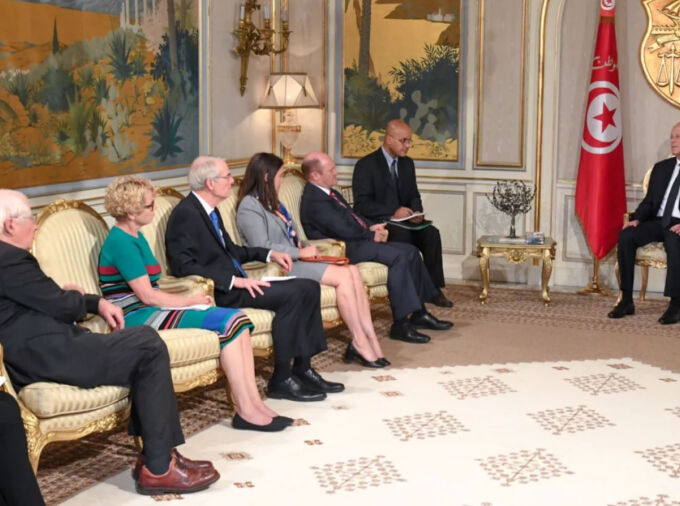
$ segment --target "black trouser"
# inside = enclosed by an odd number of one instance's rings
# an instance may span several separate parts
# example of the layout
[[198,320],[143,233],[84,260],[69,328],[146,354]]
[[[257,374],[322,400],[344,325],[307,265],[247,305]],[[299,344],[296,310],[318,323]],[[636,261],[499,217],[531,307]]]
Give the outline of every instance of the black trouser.
[[438,229],[431,225],[421,230],[412,231],[396,226],[388,224],[389,236],[389,241],[402,242],[414,245],[422,252],[424,263],[430,276],[436,287],[445,287],[445,282],[442,263],[442,247],[440,234]]
[[[169,456],[171,449],[184,442],[171,376],[167,347],[154,329],[146,326],[138,326],[107,334],[99,334],[74,331],[72,335],[53,335],[48,333],[31,338],[27,346],[21,341],[14,341],[5,345],[5,363],[16,387],[40,381],[55,382],[89,388],[104,385],[129,386],[132,404],[129,434],[142,437],[145,455],[150,459]],[[51,342],[61,338],[63,350],[57,358],[50,359],[46,354]],[[22,378],[19,385],[16,378]]]
[[0,506],[45,506],[36,479],[29,462],[25,433],[19,408],[14,398],[5,392],[0,392]]
[[[630,226],[621,231],[618,243],[618,258],[621,280],[621,287],[622,291],[632,292],[633,287],[635,259],[637,248],[652,242],[663,241],[667,257],[667,269],[664,295],[670,297],[676,297],[680,296],[680,256],[680,236],[661,225],[661,218],[640,222],[636,227]],[[670,226],[680,223],[680,219],[672,218]]]
[[396,321],[423,308],[425,302],[430,300],[437,295],[438,290],[433,283],[418,251],[414,246],[402,243],[377,243],[370,241],[348,241],[346,245],[347,255],[352,263],[370,261],[385,264],[388,268],[388,291],[393,317]]
[[316,281],[298,278],[293,280],[272,282],[270,287],[261,287],[265,295],[256,294],[254,299],[246,289],[233,289],[228,292],[216,292],[216,302],[218,306],[243,308],[247,307],[270,310],[275,313],[272,325],[272,333],[274,344],[274,361],[279,364],[294,358],[308,358],[326,349],[326,337],[322,326],[320,303],[320,285]]

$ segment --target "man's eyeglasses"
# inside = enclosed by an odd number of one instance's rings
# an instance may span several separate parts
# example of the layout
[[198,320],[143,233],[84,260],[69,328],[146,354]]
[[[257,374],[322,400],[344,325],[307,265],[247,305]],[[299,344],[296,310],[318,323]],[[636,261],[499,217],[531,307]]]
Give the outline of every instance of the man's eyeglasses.
[[221,179],[230,180],[234,180],[234,176],[231,174],[229,174],[225,176],[217,176],[211,179]]
[[407,138],[397,139],[393,137],[396,140],[401,144],[407,146],[413,145],[412,144],[412,140],[411,138]]

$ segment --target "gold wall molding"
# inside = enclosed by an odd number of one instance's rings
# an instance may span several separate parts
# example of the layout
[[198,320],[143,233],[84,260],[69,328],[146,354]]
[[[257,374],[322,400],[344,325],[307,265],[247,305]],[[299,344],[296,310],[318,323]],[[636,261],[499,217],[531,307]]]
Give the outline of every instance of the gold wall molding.
[[527,45],[526,47],[527,25],[527,0],[522,1],[522,28],[520,86],[520,113],[518,134],[519,156],[519,161],[486,161],[481,159],[481,150],[483,130],[482,126],[484,81],[484,63],[485,11],[487,0],[480,0],[479,5],[478,30],[479,36],[478,69],[478,96],[476,112],[475,161],[473,169],[478,167],[509,168],[524,168],[525,115],[526,103],[525,104],[526,90],[525,76]]
[[543,117],[544,95],[545,63],[545,49],[547,32],[546,27],[547,12],[550,4],[550,0],[543,0],[540,16],[539,31],[538,64],[537,100],[536,137],[536,153],[534,183],[535,187],[534,220],[534,230],[541,230],[540,224],[541,220],[542,188],[542,167]]

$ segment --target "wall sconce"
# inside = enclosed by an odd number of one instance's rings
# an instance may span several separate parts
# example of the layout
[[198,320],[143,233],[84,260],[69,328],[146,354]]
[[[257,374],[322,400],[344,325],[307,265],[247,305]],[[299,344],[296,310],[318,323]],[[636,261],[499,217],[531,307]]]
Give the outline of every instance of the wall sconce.
[[246,87],[249,56],[251,52],[256,55],[272,55],[279,54],[287,50],[290,32],[288,28],[288,13],[286,4],[282,5],[280,18],[281,22],[280,39],[280,46],[277,50],[274,46],[275,31],[271,27],[271,14],[269,6],[265,5],[262,10],[264,22],[264,27],[258,30],[253,21],[253,12],[262,8],[256,0],[246,0],[245,5],[241,3],[238,26],[234,33],[238,40],[238,44],[234,49],[241,59],[240,94],[244,94]]
[[267,108],[281,111],[281,121],[277,126],[277,132],[283,148],[283,159],[285,165],[296,164],[295,160],[292,155],[292,149],[301,131],[301,126],[297,121],[296,109],[309,108],[317,108],[319,104],[312,87],[309,78],[306,73],[272,73],[269,78],[264,97],[259,108]]

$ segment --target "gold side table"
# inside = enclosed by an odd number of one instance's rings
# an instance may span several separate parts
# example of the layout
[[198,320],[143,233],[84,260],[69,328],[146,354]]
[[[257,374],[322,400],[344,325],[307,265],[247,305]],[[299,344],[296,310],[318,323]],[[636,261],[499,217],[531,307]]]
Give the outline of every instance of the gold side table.
[[530,258],[535,259],[542,259],[542,296],[545,306],[551,302],[548,285],[552,269],[552,262],[555,257],[556,241],[550,237],[545,237],[544,244],[531,244],[506,242],[502,236],[484,235],[477,240],[477,254],[479,258],[480,270],[482,281],[482,291],[479,297],[480,304],[484,304],[488,298],[489,280],[489,257],[502,257],[514,264],[519,264]]

